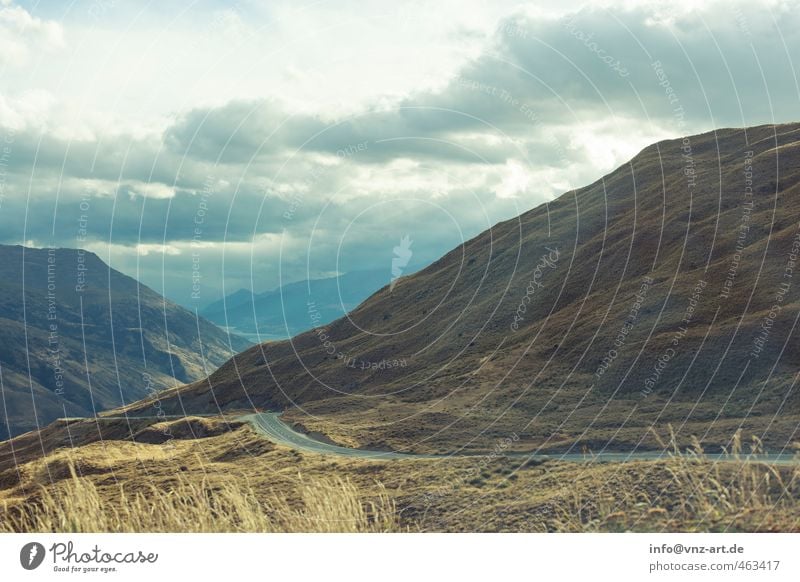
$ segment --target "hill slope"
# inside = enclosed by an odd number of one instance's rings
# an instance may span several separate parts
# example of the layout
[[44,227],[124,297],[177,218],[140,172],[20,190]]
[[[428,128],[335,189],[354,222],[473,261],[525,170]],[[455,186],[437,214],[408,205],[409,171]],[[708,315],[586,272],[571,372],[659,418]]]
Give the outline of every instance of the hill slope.
[[544,448],[637,446],[653,425],[673,424],[678,432],[714,437],[721,446],[739,425],[779,445],[789,441],[798,424],[800,400],[795,382],[800,360],[796,324],[800,309],[800,275],[794,265],[800,246],[800,124],[723,130],[654,144],[602,179],[486,231],[418,273],[399,280],[393,290],[384,287],[346,317],[283,342],[263,344],[238,355],[205,380],[164,394],[161,405],[173,412],[258,407],[289,410],[287,415],[346,443],[427,449],[485,442],[513,434]]
[[207,321],[168,301],[153,291],[108,266],[93,253],[70,249],[35,249],[16,246],[0,246],[0,371],[2,382],[2,418],[0,422],[0,439],[45,425],[59,416],[92,416],[95,412],[137,400],[164,388],[201,379],[248,343],[241,338],[230,336]]

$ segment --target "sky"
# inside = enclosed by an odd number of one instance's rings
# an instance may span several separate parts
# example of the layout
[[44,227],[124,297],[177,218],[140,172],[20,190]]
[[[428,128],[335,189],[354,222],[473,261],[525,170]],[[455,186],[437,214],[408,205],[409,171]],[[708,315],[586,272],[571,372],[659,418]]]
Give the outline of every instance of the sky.
[[90,0],[0,1],[0,243],[83,248],[183,305],[198,308],[240,288],[264,291],[284,283],[357,270],[386,268],[389,281],[394,249],[408,236],[412,265],[425,265],[486,229],[601,177],[655,141],[724,127],[800,121],[800,87],[794,61],[800,54],[800,7],[798,1],[642,2],[371,1],[261,2]]

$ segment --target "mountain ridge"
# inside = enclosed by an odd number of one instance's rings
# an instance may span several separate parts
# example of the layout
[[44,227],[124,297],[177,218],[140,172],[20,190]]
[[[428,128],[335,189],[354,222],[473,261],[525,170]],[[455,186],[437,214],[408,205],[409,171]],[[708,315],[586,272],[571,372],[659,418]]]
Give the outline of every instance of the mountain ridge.
[[93,416],[96,412],[131,402],[170,386],[199,379],[248,344],[243,339],[226,334],[205,320],[161,296],[148,287],[110,267],[94,253],[80,249],[58,248],[35,248],[1,245],[0,250],[0,338],[4,347],[0,360],[2,376],[3,421],[0,427],[0,439],[34,429],[62,416]]

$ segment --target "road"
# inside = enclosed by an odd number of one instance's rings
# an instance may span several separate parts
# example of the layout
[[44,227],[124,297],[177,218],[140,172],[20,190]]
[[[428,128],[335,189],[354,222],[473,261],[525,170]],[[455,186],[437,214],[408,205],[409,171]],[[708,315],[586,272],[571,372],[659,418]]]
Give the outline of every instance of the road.
[[[485,454],[458,452],[451,454],[419,454],[357,449],[330,444],[296,431],[279,418],[281,413],[269,412],[261,412],[238,417],[239,420],[250,423],[257,433],[275,443],[296,450],[320,454],[376,460],[423,459],[439,459],[451,457],[479,457]],[[656,460],[669,457],[669,453],[658,451],[626,452],[604,452],[587,454],[575,453],[552,453],[548,454],[506,451],[500,455],[511,458],[546,459],[583,463],[592,462],[620,462],[650,460]],[[800,457],[790,454],[763,454],[750,458],[743,454],[739,460],[754,462],[767,462],[771,464],[792,465],[800,464]],[[59,419],[76,421],[81,420],[157,420],[161,421],[186,418],[182,415],[162,415],[160,416],[112,416],[85,418],[65,418]],[[704,459],[716,462],[729,462],[736,459],[720,454],[706,454]],[[188,415],[215,418],[220,414],[190,414]]]
[[[382,460],[421,458],[432,459],[456,456],[483,456],[478,453],[457,453],[453,455],[426,455],[407,453],[374,451],[350,448],[329,444],[312,438],[296,431],[279,418],[280,413],[265,412],[247,415],[239,418],[250,423],[258,433],[275,443],[297,450],[321,454]],[[532,458],[549,459],[576,462],[620,462],[640,460],[655,460],[669,457],[667,453],[657,451],[655,452],[606,452],[589,455],[575,453],[565,454],[534,454],[523,452],[504,452],[502,456],[517,458]],[[797,464],[799,459],[791,454],[782,455],[760,455],[756,458],[746,460],[779,464]],[[732,459],[723,455],[704,455],[709,461],[731,461]]]
[[240,419],[251,423],[257,432],[275,443],[289,447],[296,450],[323,454],[381,460],[411,458],[426,458],[424,455],[407,454],[396,452],[386,452],[355,449],[334,445],[313,439],[307,435],[297,432],[278,418],[280,413],[264,412],[244,416]]

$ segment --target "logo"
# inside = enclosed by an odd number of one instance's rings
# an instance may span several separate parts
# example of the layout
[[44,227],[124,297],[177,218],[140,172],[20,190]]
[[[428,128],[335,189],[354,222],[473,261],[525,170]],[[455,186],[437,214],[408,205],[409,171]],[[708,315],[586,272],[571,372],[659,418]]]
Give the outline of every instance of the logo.
[[45,557],[45,549],[43,545],[37,542],[30,542],[23,546],[20,552],[20,562],[23,568],[27,570],[33,570],[39,567],[42,563]]
[[413,242],[407,234],[400,241],[400,245],[393,247],[394,256],[392,259],[392,276],[390,284],[390,293],[394,289],[397,279],[403,274],[403,270],[408,264],[413,254],[411,250],[411,246]]

